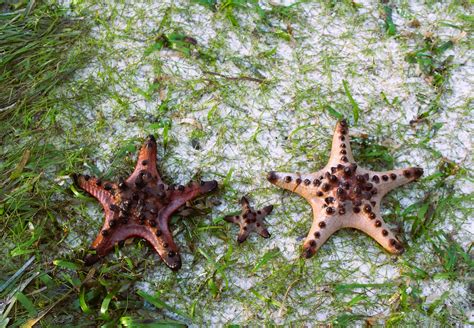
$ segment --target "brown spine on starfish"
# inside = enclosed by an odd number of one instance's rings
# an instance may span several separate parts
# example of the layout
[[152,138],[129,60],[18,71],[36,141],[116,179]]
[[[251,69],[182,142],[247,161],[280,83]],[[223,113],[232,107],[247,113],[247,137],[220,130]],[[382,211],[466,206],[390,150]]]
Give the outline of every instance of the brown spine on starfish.
[[[338,122],[335,129],[329,162],[324,168],[314,173],[306,174],[281,173],[273,171],[269,173],[267,178],[272,184],[299,194],[309,202],[313,210],[313,223],[303,246],[303,256],[307,258],[313,256],[329,237],[338,230],[344,228],[353,228],[363,231],[374,239],[389,252],[395,254],[401,254],[404,250],[402,245],[380,216],[380,202],[385,194],[396,188],[421,177],[424,170],[415,167],[384,172],[373,172],[359,167],[355,164],[350,145],[348,124],[345,120]],[[305,184],[297,184],[293,182],[298,178],[304,181],[317,181],[317,183]]]
[[165,184],[160,177],[156,164],[157,145],[154,136],[150,136],[141,148],[135,169],[131,176],[117,184],[102,181],[98,179],[82,175],[74,177],[76,184],[97,199],[105,209],[105,220],[101,230],[91,247],[95,254],[86,256],[85,263],[91,265],[109,253],[116,245],[131,237],[139,237],[147,240],[163,260],[167,266],[174,270],[178,270],[181,266],[181,261],[178,248],[174,242],[169,226],[171,216],[188,201],[217,189],[217,182],[213,181],[197,183],[193,182],[186,187],[174,188]]
[[265,217],[271,213],[273,209],[273,205],[266,206],[260,210],[256,211],[249,205],[249,201],[246,197],[242,197],[240,202],[242,207],[242,211],[240,215],[226,216],[223,220],[239,225],[240,229],[237,240],[240,243],[244,242],[247,238],[251,232],[255,232],[264,238],[269,238],[270,234],[267,229],[264,220]]

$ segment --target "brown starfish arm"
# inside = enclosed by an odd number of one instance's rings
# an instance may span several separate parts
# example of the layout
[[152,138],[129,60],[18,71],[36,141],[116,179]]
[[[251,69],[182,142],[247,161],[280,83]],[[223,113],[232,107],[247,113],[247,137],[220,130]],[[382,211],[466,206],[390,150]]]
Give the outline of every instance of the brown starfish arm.
[[163,217],[165,217],[169,220],[173,214],[182,206],[186,204],[186,202],[190,201],[200,196],[211,192],[217,189],[218,186],[217,181],[213,180],[212,181],[200,182],[202,183],[194,182],[190,182],[187,187],[179,186],[171,192],[170,196],[171,202],[164,208]]
[[87,175],[75,175],[74,178],[76,185],[87,192],[99,201],[103,207],[107,216],[110,211],[109,205],[113,203],[113,196],[111,192],[115,187],[115,184],[109,182],[105,182],[95,177],[91,177]]
[[249,231],[242,227],[241,228],[239,232],[238,237],[237,239],[238,243],[243,243],[248,237],[250,233]]
[[340,120],[336,125],[333,136],[331,149],[330,158],[325,168],[329,168],[341,163],[347,163],[349,162],[354,163],[355,161],[353,157],[350,144],[349,129],[346,120]]
[[157,144],[155,139],[153,135],[150,135],[142,146],[139,153],[137,162],[134,170],[132,174],[127,178],[126,183],[134,183],[138,186],[147,184],[145,183],[147,182],[142,180],[146,179],[152,179],[160,183],[162,181],[159,173],[157,169]]
[[312,193],[316,187],[320,185],[321,181],[318,177],[322,176],[325,171],[321,170],[314,173],[308,174],[277,172],[273,171],[269,172],[267,176],[267,180],[273,184],[284,189],[294,192],[307,199],[308,201],[314,197]]
[[[88,255],[85,259],[86,264],[91,265],[112,251],[115,245],[120,243],[129,238],[136,237],[142,238],[148,241],[163,260],[167,266],[174,270],[178,270],[181,266],[181,260],[178,251],[178,249],[166,224],[154,228],[144,225],[134,224],[136,225],[129,225],[126,227],[119,227],[107,229],[108,225],[104,225],[102,231],[91,245],[91,249],[96,251],[96,255]],[[115,230],[111,234],[111,229]]]
[[361,213],[352,219],[345,222],[344,227],[353,228],[357,229],[362,231],[374,239],[384,248],[389,252],[393,254],[399,254],[403,253],[404,249],[400,242],[391,230],[384,221],[378,213],[374,219],[365,214]]
[[326,215],[322,206],[318,203],[312,201],[313,216],[313,220],[311,228],[307,236],[303,245],[303,252],[302,256],[306,258],[312,257],[317,251],[327,240],[334,233],[341,228],[341,223],[333,218]]
[[423,169],[416,167],[411,167],[409,168],[393,170],[382,172],[371,172],[366,170],[364,171],[370,175],[369,179],[374,185],[377,189],[379,197],[382,197],[390,191],[408,183],[416,180],[423,175]]

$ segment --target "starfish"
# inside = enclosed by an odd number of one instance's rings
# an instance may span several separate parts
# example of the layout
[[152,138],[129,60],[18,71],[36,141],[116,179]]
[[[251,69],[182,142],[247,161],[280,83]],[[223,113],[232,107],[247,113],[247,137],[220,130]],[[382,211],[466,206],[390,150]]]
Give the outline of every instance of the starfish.
[[295,173],[269,172],[267,178],[272,184],[296,193],[305,198],[312,205],[313,215],[313,222],[303,246],[303,257],[308,258],[312,257],[331,235],[342,228],[353,228],[363,231],[374,239],[389,252],[395,254],[401,254],[404,250],[403,246],[381,217],[380,210],[380,203],[385,194],[396,188],[419,178],[423,173],[423,169],[414,167],[382,172],[371,171],[360,167],[355,163],[351,150],[348,132],[348,124],[344,119],[337,123],[333,137],[332,146],[329,160],[326,166],[317,172],[306,174]]
[[169,228],[171,216],[187,202],[217,189],[217,181],[199,182],[191,182],[186,186],[167,185],[163,181],[157,169],[157,146],[155,138],[150,135],[140,150],[136,166],[132,174],[126,179],[122,179],[116,184],[86,175],[78,175],[74,177],[77,185],[98,200],[104,208],[105,218],[103,226],[90,248],[97,253],[87,255],[84,262],[88,265],[93,264],[113,250],[115,244],[121,243],[131,237],[139,237],[148,241],[168,267],[176,271],[182,266],[178,248],[173,240],[172,234]]
[[267,206],[260,210],[256,211],[249,205],[249,201],[246,197],[242,197],[240,201],[242,207],[242,211],[240,215],[234,216],[226,216],[224,219],[228,222],[234,223],[239,225],[240,229],[237,240],[240,243],[244,242],[247,238],[251,232],[255,232],[264,238],[269,238],[270,234],[266,228],[264,221],[264,217],[270,214],[273,209],[273,205]]

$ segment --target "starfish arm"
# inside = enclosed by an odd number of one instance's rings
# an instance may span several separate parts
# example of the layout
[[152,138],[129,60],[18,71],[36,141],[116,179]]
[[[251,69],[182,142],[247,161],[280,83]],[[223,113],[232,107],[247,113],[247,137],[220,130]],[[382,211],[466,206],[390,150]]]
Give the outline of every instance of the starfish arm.
[[313,194],[321,182],[320,177],[322,177],[325,171],[321,170],[314,173],[306,174],[280,172],[270,171],[267,176],[267,180],[271,183],[279,187],[296,193],[305,198],[309,200],[313,198]]
[[244,210],[249,210],[250,208],[249,202],[247,198],[244,196],[243,196],[240,201],[241,205]]
[[199,183],[195,182],[191,182],[188,186],[178,186],[176,190],[171,191],[169,198],[172,201],[162,210],[163,214],[163,217],[165,217],[169,220],[175,211],[177,210],[187,202],[207,193],[209,193],[217,189],[218,185],[216,181],[212,179],[212,181],[203,182]]
[[260,225],[256,227],[256,232],[261,236],[264,238],[269,238],[271,235],[267,229],[263,224],[260,224]]
[[238,216],[233,215],[229,215],[224,217],[224,220],[231,223],[238,224],[239,220],[240,222],[240,217]]
[[178,270],[181,266],[181,262],[177,247],[172,238],[167,225],[156,228],[152,228],[148,226],[135,224],[136,225],[130,225],[125,228],[118,227],[107,229],[107,234],[100,233],[91,246],[91,249],[96,251],[96,255],[88,255],[85,260],[86,264],[91,265],[111,252],[115,246],[117,244],[129,238],[136,237],[142,238],[148,241],[163,260],[167,266],[174,270]]
[[238,237],[237,239],[238,243],[242,243],[247,239],[249,235],[249,231],[245,230],[243,229],[245,228],[241,228],[239,232]]
[[377,194],[382,197],[390,191],[408,183],[416,180],[423,175],[423,169],[416,167],[411,167],[409,168],[401,169],[382,172],[375,172],[365,171],[370,174],[369,180],[374,186],[377,190]]
[[114,198],[111,192],[116,186],[109,182],[104,182],[99,179],[94,177],[90,177],[86,175],[75,175],[74,178],[75,182],[79,187],[87,192],[99,201],[103,207],[107,215],[110,211],[109,205],[114,202]]
[[139,154],[137,162],[134,170],[131,176],[126,179],[127,183],[138,183],[137,185],[143,183],[143,173],[148,173],[149,177],[157,181],[157,183],[161,183],[161,178],[159,173],[157,169],[157,146],[155,138],[151,134],[141,147]]
[[353,228],[357,229],[362,231],[374,239],[384,248],[389,252],[393,254],[399,254],[403,253],[404,249],[400,242],[378,213],[372,218],[367,214],[361,212],[360,214],[355,216],[351,219],[346,221],[344,227]]
[[328,168],[330,167],[337,166],[337,164],[350,162],[354,163],[355,161],[353,157],[350,144],[349,129],[347,122],[344,120],[342,120],[337,123],[334,131],[331,149],[330,158],[326,167]]
[[268,205],[261,209],[262,210],[257,211],[257,220],[261,220],[272,212],[273,208],[273,205]]
[[341,228],[341,224],[339,220],[326,214],[320,203],[315,202],[311,202],[313,213],[313,222],[310,230],[307,236],[303,245],[303,252],[302,256],[306,258],[312,257],[322,245],[326,242],[329,237]]

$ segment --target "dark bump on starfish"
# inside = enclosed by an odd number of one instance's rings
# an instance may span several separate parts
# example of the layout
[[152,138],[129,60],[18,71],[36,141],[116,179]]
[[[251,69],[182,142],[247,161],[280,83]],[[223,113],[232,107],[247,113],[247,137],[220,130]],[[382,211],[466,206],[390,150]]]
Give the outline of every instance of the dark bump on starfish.
[[177,254],[173,251],[169,251],[168,254],[169,257],[173,257]]
[[338,138],[342,141],[345,141],[345,136],[342,135]]
[[337,167],[331,167],[331,173],[335,173],[337,171]]
[[284,182],[286,183],[290,183],[292,180],[291,176],[287,176],[284,178]]
[[359,186],[355,186],[357,187],[354,187],[353,191],[356,195],[360,195],[362,191],[360,187]]
[[321,184],[321,180],[317,179],[314,179],[313,184],[313,185],[318,186]]
[[359,213],[360,212],[360,208],[358,207],[353,207],[353,212],[355,213]]
[[370,201],[371,205],[375,207],[376,203],[375,201],[371,201],[371,203]]
[[270,182],[274,182],[279,179],[278,178],[278,177],[275,171],[270,171],[267,176],[267,180]]
[[325,200],[325,202],[329,204],[329,203],[333,203],[335,199],[332,197],[326,197]]
[[347,181],[343,183],[343,187],[346,189],[350,189],[350,183]]
[[321,189],[325,192],[327,192],[330,188],[329,184],[325,183],[323,183],[321,187]]
[[372,220],[376,218],[376,214],[374,212],[370,212],[372,213],[369,213],[369,218]]
[[145,166],[148,165],[148,160],[142,160],[141,165]]
[[158,237],[162,236],[162,231],[161,230],[157,230],[155,233],[156,236]]
[[179,185],[178,188],[179,192],[180,190],[181,192],[185,190],[185,187],[183,185]]
[[317,191],[316,194],[316,196],[320,197],[323,196],[323,192],[321,191]]
[[321,229],[324,229],[326,227],[326,223],[324,221],[320,221],[322,222],[318,222],[320,223],[318,224]]
[[354,206],[360,206],[362,203],[360,199],[356,199],[355,201],[354,199],[354,203],[353,201]]
[[364,212],[369,213],[373,210],[372,209],[370,205],[365,205],[363,208]]
[[111,184],[107,183],[104,185],[104,189],[108,191],[109,191],[113,188]]
[[375,227],[381,227],[382,223],[380,220],[376,220],[378,221],[375,221]]
[[340,215],[344,215],[346,212],[345,208],[340,208],[338,211],[338,212]]
[[119,189],[124,190],[128,189],[127,188],[127,186],[124,178],[120,178],[119,180],[119,184],[118,185]]
[[114,212],[118,212],[120,209],[118,206],[114,204],[110,204],[109,209]]
[[337,176],[334,175],[330,175],[329,180],[331,183],[337,183],[338,181],[338,180]]
[[297,185],[301,184],[302,180],[301,178],[297,178],[295,181]]
[[326,208],[326,212],[329,216],[330,215],[334,214],[335,210],[334,207],[328,207]]
[[376,183],[379,183],[380,182],[380,178],[376,175],[375,174],[372,178],[372,181]]
[[91,177],[89,175],[85,175],[83,176],[85,181],[89,181]]
[[304,185],[308,186],[311,182],[309,179],[306,179],[303,181]]
[[319,239],[321,234],[319,234],[321,233],[317,231],[314,233],[314,237],[317,239]]
[[367,191],[369,191],[373,188],[373,184],[371,183],[367,183],[364,185],[364,189]]
[[336,191],[336,194],[339,196],[343,196],[345,193],[344,189],[340,187],[338,187]]
[[382,235],[385,236],[389,235],[388,234],[388,231],[384,229],[382,231]]
[[388,177],[389,178],[387,175],[382,175],[382,177],[381,177],[383,181],[388,181]]
[[168,248],[169,244],[165,242],[164,244],[163,242],[163,246],[164,248]]
[[96,185],[99,186],[101,186],[102,182],[100,179],[97,179],[96,181]]
[[413,174],[416,179],[420,178],[423,175],[424,171],[422,168],[413,168]]
[[348,158],[346,156],[342,156],[341,159],[342,162],[348,162]]
[[410,177],[411,179],[412,172],[409,170],[404,170],[403,173],[404,176],[409,179]]
[[344,169],[344,165],[340,164],[337,165],[337,170],[343,170]]
[[105,229],[101,231],[102,236],[104,236],[104,237],[108,235],[109,235],[109,230]]
[[316,248],[317,244],[315,240],[310,240],[310,243],[309,241],[310,246],[314,248],[315,246]]
[[341,155],[346,155],[347,153],[348,152],[344,149],[343,148],[340,152]]
[[391,173],[390,176],[390,177],[392,180],[396,180],[397,176],[395,173]]
[[346,148],[346,144],[341,144],[340,147],[342,148]]
[[348,176],[351,176],[352,174],[352,169],[349,167],[345,167],[344,170],[344,174]]

